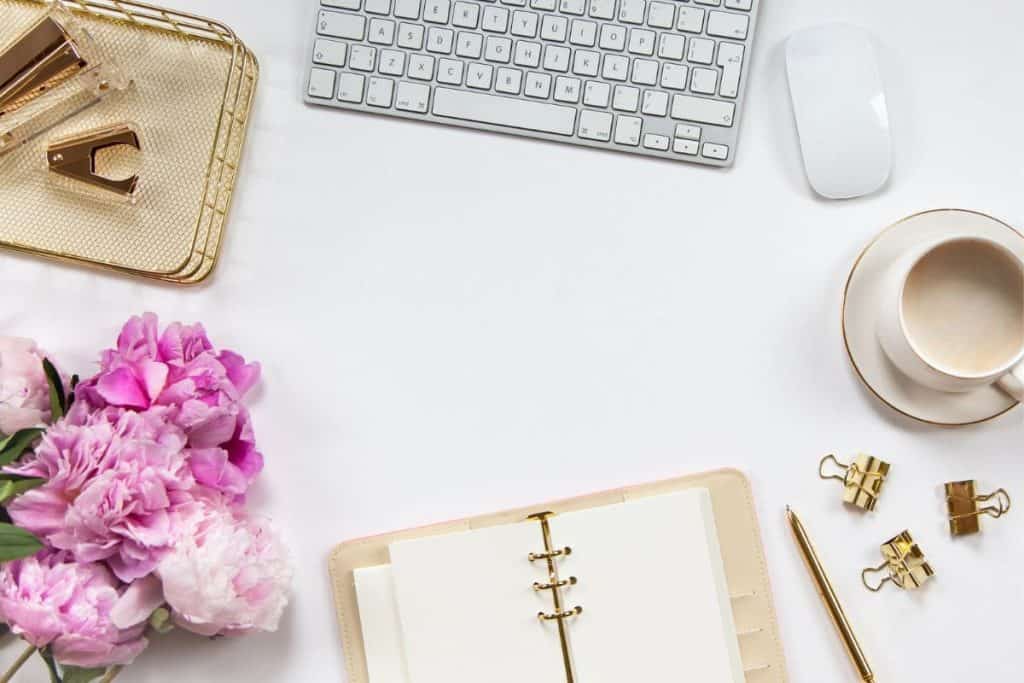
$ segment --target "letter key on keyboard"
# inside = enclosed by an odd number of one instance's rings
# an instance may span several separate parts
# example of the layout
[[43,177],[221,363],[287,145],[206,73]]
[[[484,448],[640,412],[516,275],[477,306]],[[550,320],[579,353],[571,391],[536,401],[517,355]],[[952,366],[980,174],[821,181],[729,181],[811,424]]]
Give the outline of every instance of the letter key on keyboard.
[[316,0],[317,10],[304,79],[305,99],[311,104],[424,120],[707,165],[732,165],[761,0],[398,0]]

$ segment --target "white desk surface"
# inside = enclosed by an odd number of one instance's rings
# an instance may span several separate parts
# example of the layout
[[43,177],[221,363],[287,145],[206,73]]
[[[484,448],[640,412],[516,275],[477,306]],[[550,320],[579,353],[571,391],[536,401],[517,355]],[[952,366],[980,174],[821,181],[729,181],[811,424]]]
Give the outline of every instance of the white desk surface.
[[[1019,680],[1024,610],[1024,509],[986,524],[983,536],[953,543],[945,530],[939,484],[964,477],[1004,486],[1024,503],[1024,413],[1019,409],[989,425],[953,430],[918,425],[883,408],[854,378],[843,350],[839,321],[842,286],[857,252],[880,228],[907,214],[934,207],[972,207],[1024,226],[1024,92],[1020,87],[1024,4],[993,0],[966,3],[949,0],[765,0],[736,167],[728,172],[470,131],[306,107],[299,100],[314,1],[175,0],[175,5],[227,21],[257,53],[264,69],[222,263],[212,282],[195,290],[165,287],[12,255],[0,257],[0,333],[34,336],[70,366],[86,369],[129,314],[153,309],[165,320],[204,320],[215,341],[263,362],[265,380],[252,412],[267,466],[253,503],[274,517],[290,539],[297,565],[295,600],[278,634],[212,642],[177,635],[156,644],[119,681],[344,681],[326,566],[328,549],[348,538],[721,466],[739,466],[753,479],[792,682],[856,680],[783,524],[783,505],[793,503],[814,535],[881,681]],[[783,68],[782,42],[793,30],[831,20],[853,21],[878,33],[896,138],[892,185],[878,196],[837,204],[816,199],[804,182]],[[876,514],[859,516],[839,505],[839,489],[816,478],[817,460],[828,451],[847,454],[865,449],[894,463],[893,475]],[[909,526],[939,574],[926,591],[868,594],[859,584],[859,568],[877,563],[879,543]]]

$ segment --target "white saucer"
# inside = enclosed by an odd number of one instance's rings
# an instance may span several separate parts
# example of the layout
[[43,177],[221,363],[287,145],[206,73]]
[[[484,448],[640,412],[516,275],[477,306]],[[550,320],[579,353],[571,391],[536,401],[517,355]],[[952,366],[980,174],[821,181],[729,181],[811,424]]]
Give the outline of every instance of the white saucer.
[[883,276],[891,264],[909,249],[922,243],[965,234],[987,237],[1001,243],[1024,259],[1024,237],[1010,226],[990,216],[976,212],[956,209],[942,209],[915,214],[887,228],[868,245],[854,264],[847,283],[843,306],[843,333],[849,357],[860,379],[881,401],[902,414],[924,422],[949,426],[968,425],[992,419],[1015,407],[1018,403],[993,385],[967,393],[946,393],[933,390],[913,382],[893,366],[885,354],[876,336],[876,322],[879,312]]

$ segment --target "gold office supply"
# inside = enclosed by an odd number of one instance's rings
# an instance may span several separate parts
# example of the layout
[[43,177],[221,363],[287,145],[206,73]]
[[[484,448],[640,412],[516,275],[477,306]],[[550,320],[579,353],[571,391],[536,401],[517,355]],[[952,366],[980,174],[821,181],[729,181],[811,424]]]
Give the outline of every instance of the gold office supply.
[[530,553],[527,559],[531,562],[545,561],[548,574],[547,583],[536,582],[532,585],[535,591],[550,591],[553,599],[554,613],[538,612],[538,618],[544,621],[557,621],[558,630],[567,683],[574,683],[574,673],[565,620],[581,615],[584,609],[579,606],[566,610],[561,588],[577,584],[577,577],[571,577],[563,581],[560,578],[557,559],[568,557],[572,552],[570,547],[556,549],[553,544],[549,521],[553,513],[549,512],[541,512],[529,516],[529,518],[540,522],[545,551],[538,553]]
[[[869,455],[859,454],[851,465],[843,464],[833,455],[829,454],[819,462],[819,477],[824,480],[832,479],[840,481],[844,484],[843,502],[868,511],[874,510],[891,467],[888,463]],[[830,461],[843,471],[843,476],[835,474],[829,475],[825,474],[825,464]]]
[[86,67],[87,61],[71,36],[54,17],[47,15],[18,38],[0,54],[0,117],[8,116],[32,100],[53,89]]
[[[709,490],[737,634],[741,644],[740,653],[747,683],[787,683],[787,673],[753,497],[748,480],[736,470],[721,470],[632,487],[617,489],[523,508],[345,542],[333,550],[328,561],[339,623],[340,643],[350,683],[371,683],[354,576],[354,571],[391,563],[389,548],[394,542],[472,531],[494,526],[519,524],[539,510],[550,512],[551,528],[557,530],[557,517],[568,513],[670,494],[693,488]],[[594,616],[584,602],[581,613],[574,608],[580,603],[572,601],[573,578],[571,568],[588,550],[556,536],[537,548],[523,548],[521,562],[544,574],[536,577],[536,585],[521,588],[535,595],[545,615],[562,617],[542,622],[551,626],[551,639],[556,638],[555,627],[563,623],[571,645],[572,631]],[[554,590],[544,584],[559,584],[559,607],[554,607]],[[553,577],[547,564],[549,552],[559,572]],[[579,574],[578,585],[586,585],[587,575]],[[526,552],[533,550],[535,561],[530,564]],[[637,567],[639,577],[644,567]]]
[[875,679],[873,672],[853,632],[852,628],[825,570],[803,525],[795,513],[787,506],[787,518],[798,547],[817,589],[842,640],[847,652],[863,683],[873,683]]
[[[918,588],[935,575],[934,571],[908,530],[904,531],[882,545],[881,552],[885,561],[877,567],[864,569],[861,574],[863,585],[873,592],[879,592],[886,583],[890,582],[903,590],[913,590]],[[888,574],[874,586],[868,582],[868,576],[883,572]]]
[[114,126],[97,129],[58,140],[50,144],[47,150],[47,160],[50,171],[65,177],[129,199],[134,198],[139,182],[138,174],[124,179],[113,179],[97,173],[96,160],[98,152],[121,146],[126,146],[141,150],[138,132],[129,124],[120,124]]
[[[997,519],[1010,511],[1011,503],[1009,494],[1001,488],[990,494],[977,495],[975,480],[945,483],[945,492],[949,517],[950,530],[953,537],[980,533],[980,518],[983,514]],[[984,503],[992,500],[996,501],[994,505],[980,506],[979,503]]]

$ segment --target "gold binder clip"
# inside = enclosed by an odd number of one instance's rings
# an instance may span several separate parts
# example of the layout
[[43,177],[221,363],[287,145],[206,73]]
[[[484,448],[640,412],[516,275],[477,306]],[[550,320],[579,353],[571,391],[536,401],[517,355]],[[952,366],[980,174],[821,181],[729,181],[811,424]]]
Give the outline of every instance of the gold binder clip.
[[[843,502],[868,511],[874,510],[891,467],[888,463],[869,455],[863,454],[858,455],[852,464],[848,465],[840,462],[832,453],[822,459],[819,464],[819,477],[824,480],[834,479],[840,481],[844,484]],[[842,476],[836,474],[826,475],[823,468],[830,459],[843,472]]]
[[[1009,494],[1001,488],[990,494],[976,495],[976,483],[972,480],[963,481],[946,483],[945,488],[950,530],[953,536],[969,535],[981,532],[980,518],[983,514],[997,519],[1009,512],[1011,505]],[[978,503],[984,503],[995,500],[995,505],[982,506]]]
[[54,17],[47,15],[31,27],[0,54],[0,117],[9,115],[29,102],[66,81],[85,68],[87,63],[80,49],[70,34]]
[[[918,588],[928,580],[933,577],[935,573],[918,545],[913,539],[909,531],[904,531],[881,546],[881,551],[886,561],[877,567],[864,569],[861,576],[863,584],[874,593],[880,591],[886,582],[891,582],[903,590],[913,590]],[[887,576],[873,586],[868,581],[868,575],[887,572]]]
[[97,173],[96,166],[96,156],[99,151],[125,145],[141,150],[139,138],[134,128],[126,123],[95,130],[55,141],[48,147],[47,158],[50,171],[65,177],[129,198],[133,197],[138,187],[139,179],[138,174],[121,180],[106,177]]

